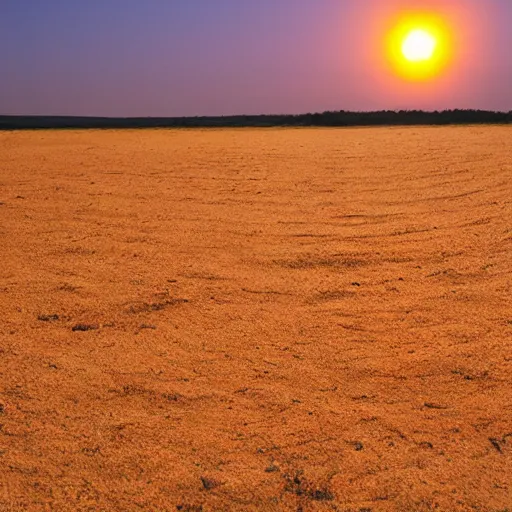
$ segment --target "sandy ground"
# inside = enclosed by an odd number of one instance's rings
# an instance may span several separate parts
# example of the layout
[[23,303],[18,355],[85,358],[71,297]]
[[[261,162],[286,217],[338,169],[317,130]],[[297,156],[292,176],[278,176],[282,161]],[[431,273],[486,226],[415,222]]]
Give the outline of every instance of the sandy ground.
[[0,132],[0,511],[344,511],[502,511],[512,506],[512,127],[448,127],[436,128],[89,131]]

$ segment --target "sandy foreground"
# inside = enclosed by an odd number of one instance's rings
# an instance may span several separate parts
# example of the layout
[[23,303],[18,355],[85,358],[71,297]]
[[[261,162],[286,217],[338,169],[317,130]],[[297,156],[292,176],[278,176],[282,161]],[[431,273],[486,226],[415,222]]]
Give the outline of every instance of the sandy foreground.
[[506,127],[414,128],[70,131],[0,132],[0,511],[344,511],[503,511],[512,506],[512,128]]

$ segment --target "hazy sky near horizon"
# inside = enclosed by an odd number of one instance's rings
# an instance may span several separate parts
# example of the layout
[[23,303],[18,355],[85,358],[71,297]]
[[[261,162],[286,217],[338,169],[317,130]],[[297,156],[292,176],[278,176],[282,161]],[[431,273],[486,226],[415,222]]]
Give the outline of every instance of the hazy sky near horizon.
[[[330,110],[343,110],[475,108],[512,111],[512,0],[0,0],[0,114],[124,116],[176,116],[306,112]],[[409,83],[389,71],[384,64],[384,38],[396,16],[407,7],[441,13],[455,33],[457,58],[442,75],[429,83]]]

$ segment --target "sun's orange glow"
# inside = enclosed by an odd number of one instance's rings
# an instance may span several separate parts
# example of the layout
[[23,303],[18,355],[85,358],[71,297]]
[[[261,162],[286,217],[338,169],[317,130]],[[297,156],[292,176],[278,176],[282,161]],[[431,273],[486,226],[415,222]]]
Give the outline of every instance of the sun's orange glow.
[[431,14],[417,13],[405,15],[398,20],[388,34],[387,39],[387,54],[388,60],[395,73],[407,80],[414,81],[423,81],[430,80],[440,75],[453,58],[453,44],[449,27],[443,19]]

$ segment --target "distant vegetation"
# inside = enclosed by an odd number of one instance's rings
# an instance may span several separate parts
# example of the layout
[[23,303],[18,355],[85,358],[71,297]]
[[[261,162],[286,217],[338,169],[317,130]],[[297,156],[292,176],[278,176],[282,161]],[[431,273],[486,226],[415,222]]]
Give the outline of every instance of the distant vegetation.
[[163,128],[186,127],[233,127],[328,126],[338,127],[349,126],[420,125],[479,124],[512,124],[512,113],[477,110],[450,110],[429,112],[416,110],[384,111],[367,112],[333,111],[295,115],[241,115],[216,117],[122,118],[49,116],[0,116],[0,130],[63,128]]

